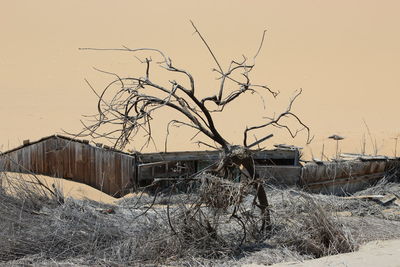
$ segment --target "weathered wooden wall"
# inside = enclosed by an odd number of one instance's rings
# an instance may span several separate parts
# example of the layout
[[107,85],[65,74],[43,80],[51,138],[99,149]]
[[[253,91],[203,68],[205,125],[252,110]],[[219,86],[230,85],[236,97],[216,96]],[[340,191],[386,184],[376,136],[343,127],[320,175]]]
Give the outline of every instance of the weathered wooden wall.
[[256,166],[256,170],[259,176],[271,184],[290,186],[301,186],[306,190],[314,193],[333,194],[340,195],[352,193],[363,189],[375,183],[387,175],[399,175],[400,163],[400,159],[387,159],[362,161],[357,160],[340,162],[325,162],[322,164],[307,164],[303,167],[297,166]]
[[111,195],[119,196],[124,194],[130,188],[135,188],[136,184],[135,166],[136,164],[134,156],[113,150],[105,149],[89,145],[87,142],[75,140],[59,136],[51,136],[30,144],[26,144],[22,147],[7,152],[0,156],[0,168],[6,171],[19,172],[32,172],[36,174],[42,174],[50,176],[69,179],[89,185]]
[[336,162],[324,163],[324,165],[310,164],[303,167],[300,184],[311,192],[334,194],[342,194],[351,193],[362,189],[377,181],[385,176],[388,165],[390,161],[384,160],[376,161],[347,161],[340,163]]
[[[189,151],[175,152],[138,154],[138,179],[140,184],[144,181],[151,181],[156,178],[165,178],[184,177],[201,171],[205,168],[210,166],[218,160],[221,152],[216,151]],[[262,177],[270,180],[274,179],[278,183],[283,184],[288,181],[291,185],[297,183],[299,179],[298,175],[301,169],[298,165],[299,157],[299,153],[297,150],[281,149],[274,150],[254,151],[254,158],[259,174],[261,171]],[[286,170],[284,167],[288,167]],[[290,167],[296,167],[291,169]]]
[[[33,143],[25,142],[22,146],[6,152],[0,155],[0,170],[40,174],[68,179],[86,184],[113,196],[122,196],[130,190],[135,190],[141,182],[148,182],[156,178],[183,177],[201,170],[219,157],[218,151],[198,151],[142,154],[134,155],[111,149],[94,146],[85,141],[76,140],[61,136],[50,136]],[[260,177],[265,179],[270,183],[285,185],[300,185],[311,192],[341,194],[354,192],[379,180],[387,174],[389,169],[400,169],[400,159],[385,160],[332,162],[320,165],[316,164],[308,164],[302,167],[298,164],[298,151],[288,150],[273,150],[271,151],[260,151],[255,154],[256,170]],[[278,161],[282,164],[275,165]]]
[[[212,162],[218,160],[220,156],[220,151],[215,150],[213,151],[186,151],[157,153],[153,153],[137,154],[138,161],[142,163],[146,163],[168,161],[194,161],[201,162],[207,161]],[[258,163],[268,165],[298,165],[299,161],[299,154],[298,150],[282,149],[273,149],[275,150],[270,150],[254,151],[254,160]]]
[[256,171],[259,177],[263,179],[270,184],[280,185],[293,186],[298,185],[301,178],[302,168],[301,166],[264,166],[256,165]]
[[185,161],[181,162],[177,161],[166,161],[162,162],[158,162],[138,164],[137,173],[138,171],[138,180],[140,185],[142,181],[146,181],[153,180],[156,178],[168,178],[183,177],[188,176],[193,174],[197,171],[196,166],[196,162],[192,161]]

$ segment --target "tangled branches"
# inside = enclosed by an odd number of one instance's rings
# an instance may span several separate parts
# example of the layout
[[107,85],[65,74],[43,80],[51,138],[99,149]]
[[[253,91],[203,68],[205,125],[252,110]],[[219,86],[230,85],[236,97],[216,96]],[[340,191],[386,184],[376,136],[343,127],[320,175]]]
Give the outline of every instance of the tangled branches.
[[[81,50],[102,50],[127,52],[135,54],[145,52],[160,58],[159,62],[154,60],[149,56],[144,59],[136,58],[146,66],[144,76],[140,77],[121,77],[115,73],[97,70],[115,77],[99,94],[91,87],[98,97],[98,114],[94,116],[95,122],[90,125],[84,124],[87,135],[94,138],[105,137],[111,139],[117,147],[123,148],[140,132],[145,132],[146,140],[142,148],[149,145],[152,141],[153,117],[156,111],[161,109],[175,111],[186,119],[184,120],[173,118],[168,122],[165,150],[167,149],[167,140],[170,126],[184,126],[195,130],[195,137],[201,134],[205,136],[217,146],[199,140],[198,144],[219,149],[229,153],[232,146],[215,125],[213,117],[214,112],[223,112],[225,107],[237,100],[243,95],[247,93],[255,94],[261,97],[266,93],[276,98],[279,92],[275,92],[267,86],[253,83],[250,78],[250,73],[255,67],[256,58],[261,50],[265,37],[264,31],[260,45],[252,61],[245,57],[240,61],[232,60],[227,69],[224,71],[216,56],[196,26],[192,23],[193,28],[210,53],[217,67],[212,70],[218,75],[219,85],[215,94],[204,97],[199,97],[199,91],[196,87],[194,76],[188,71],[175,66],[170,57],[160,50],[151,48],[141,48],[133,49],[126,47],[115,49],[87,48],[81,48]],[[307,130],[307,142],[311,141],[309,129],[292,110],[292,105],[301,92],[300,90],[291,101],[287,109],[275,118],[264,118],[269,121],[263,124],[247,127],[244,131],[243,145],[248,149],[272,137],[272,135],[268,134],[251,143],[248,142],[249,132],[271,126],[287,129],[293,137],[301,130]],[[160,67],[171,74],[176,73],[182,75],[182,81],[169,80],[169,87],[153,81],[152,70],[154,65]],[[300,124],[301,128],[294,131],[280,121],[285,117],[292,118]],[[117,86],[117,91],[112,93],[111,100],[106,97],[107,93]],[[210,103],[214,105],[216,109],[210,108]],[[106,130],[104,132],[100,131],[103,126]]]
[[[202,136],[207,138],[208,142],[197,140],[198,144],[220,150],[221,154],[219,161],[212,165],[209,171],[220,178],[231,179],[238,171],[248,183],[240,185],[247,189],[251,188],[257,193],[253,204],[260,209],[259,217],[262,221],[261,232],[270,228],[271,223],[267,197],[262,183],[257,178],[251,148],[271,138],[273,134],[267,134],[249,143],[249,132],[270,127],[285,128],[293,138],[302,130],[307,131],[307,142],[311,142],[310,130],[292,110],[293,103],[301,93],[300,90],[291,101],[287,109],[274,118],[265,118],[268,122],[246,128],[243,133],[243,145],[235,145],[230,143],[217,127],[214,120],[215,113],[224,111],[225,107],[238,100],[242,96],[247,93],[255,94],[261,97],[266,94],[276,98],[279,92],[275,92],[265,85],[258,84],[251,82],[250,73],[255,67],[256,59],[262,48],[266,32],[264,31],[257,51],[250,61],[245,55],[242,60],[232,60],[225,71],[202,34],[192,22],[192,26],[213,59],[217,67],[212,70],[218,77],[219,85],[214,94],[201,98],[193,75],[187,70],[177,67],[167,55],[160,50],[151,48],[141,48],[133,49],[126,47],[115,49],[87,48],[80,48],[84,50],[102,50],[126,52],[134,54],[145,53],[158,57],[157,61],[148,56],[143,59],[137,58],[145,67],[144,75],[140,77],[122,77],[115,73],[100,71],[113,76],[113,80],[99,93],[88,83],[98,97],[98,113],[93,117],[95,122],[88,125],[84,123],[86,134],[94,138],[104,137],[112,141],[116,147],[123,148],[140,133],[144,133],[146,140],[142,147],[147,146],[152,142],[156,143],[153,139],[154,118],[159,110],[172,111],[179,116],[172,116],[167,124],[167,133],[165,141],[165,152],[167,147],[170,126],[183,126],[194,130],[195,134],[192,139]],[[170,75],[177,74],[181,76],[180,80],[171,79],[167,86],[157,82],[153,78],[152,71],[154,66],[160,67]],[[209,189],[214,188],[225,190],[224,182],[213,179],[208,179]],[[293,130],[287,125],[282,122],[283,118],[293,119],[299,125],[299,129]],[[240,199],[228,199],[226,203],[208,203],[226,208]],[[238,206],[233,204],[232,218],[236,218],[241,224],[245,224],[238,216]],[[116,92],[111,93],[111,98],[105,96],[116,87]],[[201,211],[200,207],[195,213]]]

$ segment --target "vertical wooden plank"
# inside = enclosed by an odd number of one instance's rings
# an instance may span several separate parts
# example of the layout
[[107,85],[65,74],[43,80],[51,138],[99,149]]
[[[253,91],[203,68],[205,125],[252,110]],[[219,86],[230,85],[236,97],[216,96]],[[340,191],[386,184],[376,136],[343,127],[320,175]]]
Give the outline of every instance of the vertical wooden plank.
[[43,153],[44,157],[43,164],[43,171],[42,173],[49,175],[51,174],[51,171],[49,166],[50,164],[50,155],[49,153],[51,149],[50,141],[52,140],[45,140],[43,144]]
[[65,144],[65,140],[60,138],[58,138],[58,148],[57,146],[58,152],[57,151],[58,157],[58,163],[60,166],[58,172],[59,177],[63,178],[66,177],[67,170],[65,164],[66,166],[67,160],[67,156]]
[[118,195],[116,196],[121,196],[121,193],[123,189],[122,186],[122,159],[123,155],[119,153],[115,153],[115,180],[116,192],[118,192]]
[[98,149],[96,151],[96,187],[98,190],[102,190],[103,188],[103,160],[104,154],[102,150]]
[[82,144],[83,148],[83,176],[84,183],[90,185],[90,149],[89,145],[85,144]]
[[13,163],[15,156],[14,157],[15,153],[13,152],[12,152],[7,155],[9,158],[8,162],[9,166],[8,165],[8,170],[13,171],[14,171],[14,163]]
[[81,158],[80,165],[80,182],[85,183],[86,183],[86,167],[87,169],[86,163],[87,159],[86,154],[86,145],[79,143],[80,148],[81,152],[80,157]]
[[131,165],[131,159],[128,157],[126,157],[125,160],[125,164],[124,168],[126,169],[126,173],[124,179],[124,185],[125,189],[128,189],[132,183],[132,169],[133,169]]
[[94,147],[90,147],[90,186],[95,187],[96,187],[96,150],[95,152],[96,148]]
[[26,154],[25,162],[26,160],[26,167],[30,172],[34,171],[32,169],[31,158],[31,154],[32,146],[28,146],[26,147],[27,149],[25,154]]
[[62,177],[62,171],[63,173],[62,164],[62,153],[61,149],[62,145],[60,144],[61,140],[57,137],[55,137],[54,140],[54,167],[55,177]]
[[110,159],[110,152],[107,150],[104,151],[103,162],[103,186],[102,191],[106,193],[108,193],[110,188],[109,185],[109,181]]
[[127,159],[124,154],[123,156],[122,154],[121,159],[121,191],[123,195],[125,192],[126,184],[126,180],[128,179],[127,160]]
[[36,159],[35,155],[37,148],[37,144],[33,144],[32,146],[31,144],[30,154],[31,170],[32,172],[37,173],[37,157]]
[[69,164],[69,178],[71,178],[71,179],[76,177],[76,165],[75,148],[75,143],[70,142],[68,146],[69,148],[69,159],[70,157]]
[[116,174],[116,158],[118,154],[119,153],[114,152],[110,152],[109,161],[109,177],[108,175],[109,190],[107,193],[111,195],[117,194],[119,190],[116,179],[117,179]]
[[16,164],[18,160],[17,153],[17,151],[16,151],[12,152],[12,153],[10,158],[12,159],[11,162],[11,170],[13,171],[17,171],[17,167],[18,165]]
[[79,143],[79,144],[81,148],[81,155],[80,170],[81,182],[86,184],[87,183],[86,178],[86,168],[87,168],[86,164],[87,160],[86,153],[86,146],[83,144]]
[[122,183],[123,191],[126,192],[131,189],[135,190],[136,188],[136,165],[135,167],[136,162],[134,157],[132,156],[127,155],[123,155],[123,162],[122,166],[123,172]]
[[27,161],[26,156],[27,149],[28,148],[24,147],[20,149],[21,155],[20,153],[19,163],[22,172],[26,172],[26,166],[27,168],[26,159]]
[[9,155],[10,159],[10,168],[9,166],[10,171],[14,171],[15,166],[14,166],[15,164],[13,163],[15,159],[14,160],[15,156],[15,152],[11,152]]
[[79,177],[79,159],[80,149],[79,145],[75,142],[71,143],[73,146],[74,154],[74,158],[73,167],[74,173],[73,171],[74,180],[79,181],[80,178]]
[[51,170],[49,169],[50,159],[50,155],[49,153],[51,148],[50,144],[50,140],[48,139],[43,142],[43,151],[44,155],[43,168],[43,173],[50,175]]
[[49,158],[48,165],[49,171],[49,175],[54,177],[55,176],[57,175],[57,171],[56,164],[57,166],[56,157],[56,140],[55,138],[51,138],[47,140],[49,146],[47,151]]
[[43,142],[39,142],[41,143],[38,143],[36,149],[37,165],[37,173],[42,173],[43,171],[43,163],[44,159],[43,152]]
[[23,166],[23,148],[19,150],[18,149],[17,156],[17,169],[19,172],[23,172],[23,170],[24,170],[22,166]]
[[75,156],[76,162],[75,166],[76,170],[76,181],[83,183],[84,183],[84,173],[83,154],[83,147],[81,143],[76,142],[75,145]]
[[111,186],[112,173],[111,171],[112,167],[111,156],[112,158],[110,151],[107,151],[106,161],[105,170],[104,168],[105,177],[104,182],[105,180],[104,186],[104,190],[102,191],[110,195],[111,190],[110,186]]
[[67,140],[62,139],[62,143],[63,147],[62,149],[63,161],[63,177],[68,178],[69,170],[69,159],[70,161],[69,154],[69,149]]
[[138,180],[137,165],[137,158],[136,156],[132,156],[130,159],[130,164],[131,172],[129,178],[130,176],[131,185],[135,191],[139,186]]

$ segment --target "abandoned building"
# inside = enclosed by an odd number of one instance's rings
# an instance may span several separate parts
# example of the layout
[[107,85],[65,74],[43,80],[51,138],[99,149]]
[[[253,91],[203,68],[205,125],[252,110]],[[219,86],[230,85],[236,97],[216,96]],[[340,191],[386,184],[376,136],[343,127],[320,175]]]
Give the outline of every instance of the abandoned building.
[[106,193],[112,195],[119,196],[123,194],[136,186],[136,167],[135,156],[105,147],[92,145],[87,141],[78,140],[58,135],[52,135],[34,142],[24,141],[23,145],[3,153],[0,159],[0,170],[15,172],[41,174],[56,177],[68,179],[89,185]]
[[[0,171],[4,171],[39,174],[68,179],[91,186],[115,197],[119,197],[136,190],[140,186],[147,185],[158,179],[184,179],[199,173],[217,161],[219,157],[219,151],[194,151],[155,153],[126,153],[101,144],[92,144],[88,141],[75,139],[58,135],[52,135],[34,142],[24,141],[23,145],[0,154]],[[332,193],[339,194],[356,191],[373,183],[384,177],[386,173],[394,168],[399,169],[400,163],[399,158],[375,157],[360,157],[348,161],[315,163],[311,162],[302,166],[299,162],[300,154],[298,149],[289,147],[269,150],[254,151],[254,159],[258,176],[270,183],[289,185],[298,185],[313,192]]]
[[[197,151],[154,153],[127,153],[99,144],[92,145],[89,141],[74,139],[59,135],[52,135],[34,142],[24,141],[23,145],[0,154],[0,170],[5,171],[39,174],[68,179],[89,185],[106,193],[115,196],[121,196],[128,192],[135,190],[139,185],[148,184],[155,179],[162,178],[182,178],[197,173],[217,160],[219,156],[219,151]],[[257,170],[261,175],[271,177],[279,177],[279,168],[270,168],[274,165],[292,169],[296,176],[300,176],[299,159],[299,152],[295,150],[281,150],[280,149],[256,152],[254,158],[257,165]]]

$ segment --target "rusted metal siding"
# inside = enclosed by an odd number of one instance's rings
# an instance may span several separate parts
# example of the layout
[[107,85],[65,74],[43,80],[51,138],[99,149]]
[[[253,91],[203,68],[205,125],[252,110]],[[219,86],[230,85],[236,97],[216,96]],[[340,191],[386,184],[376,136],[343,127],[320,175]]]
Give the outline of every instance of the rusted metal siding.
[[1,156],[0,163],[1,168],[6,171],[19,172],[31,172],[37,174],[42,174],[55,177],[64,178],[89,185],[111,195],[118,196],[122,195],[131,189],[136,187],[135,156],[126,154],[118,151],[104,149],[90,145],[86,142],[79,141],[59,136],[52,136],[31,144],[26,145],[5,153]]

